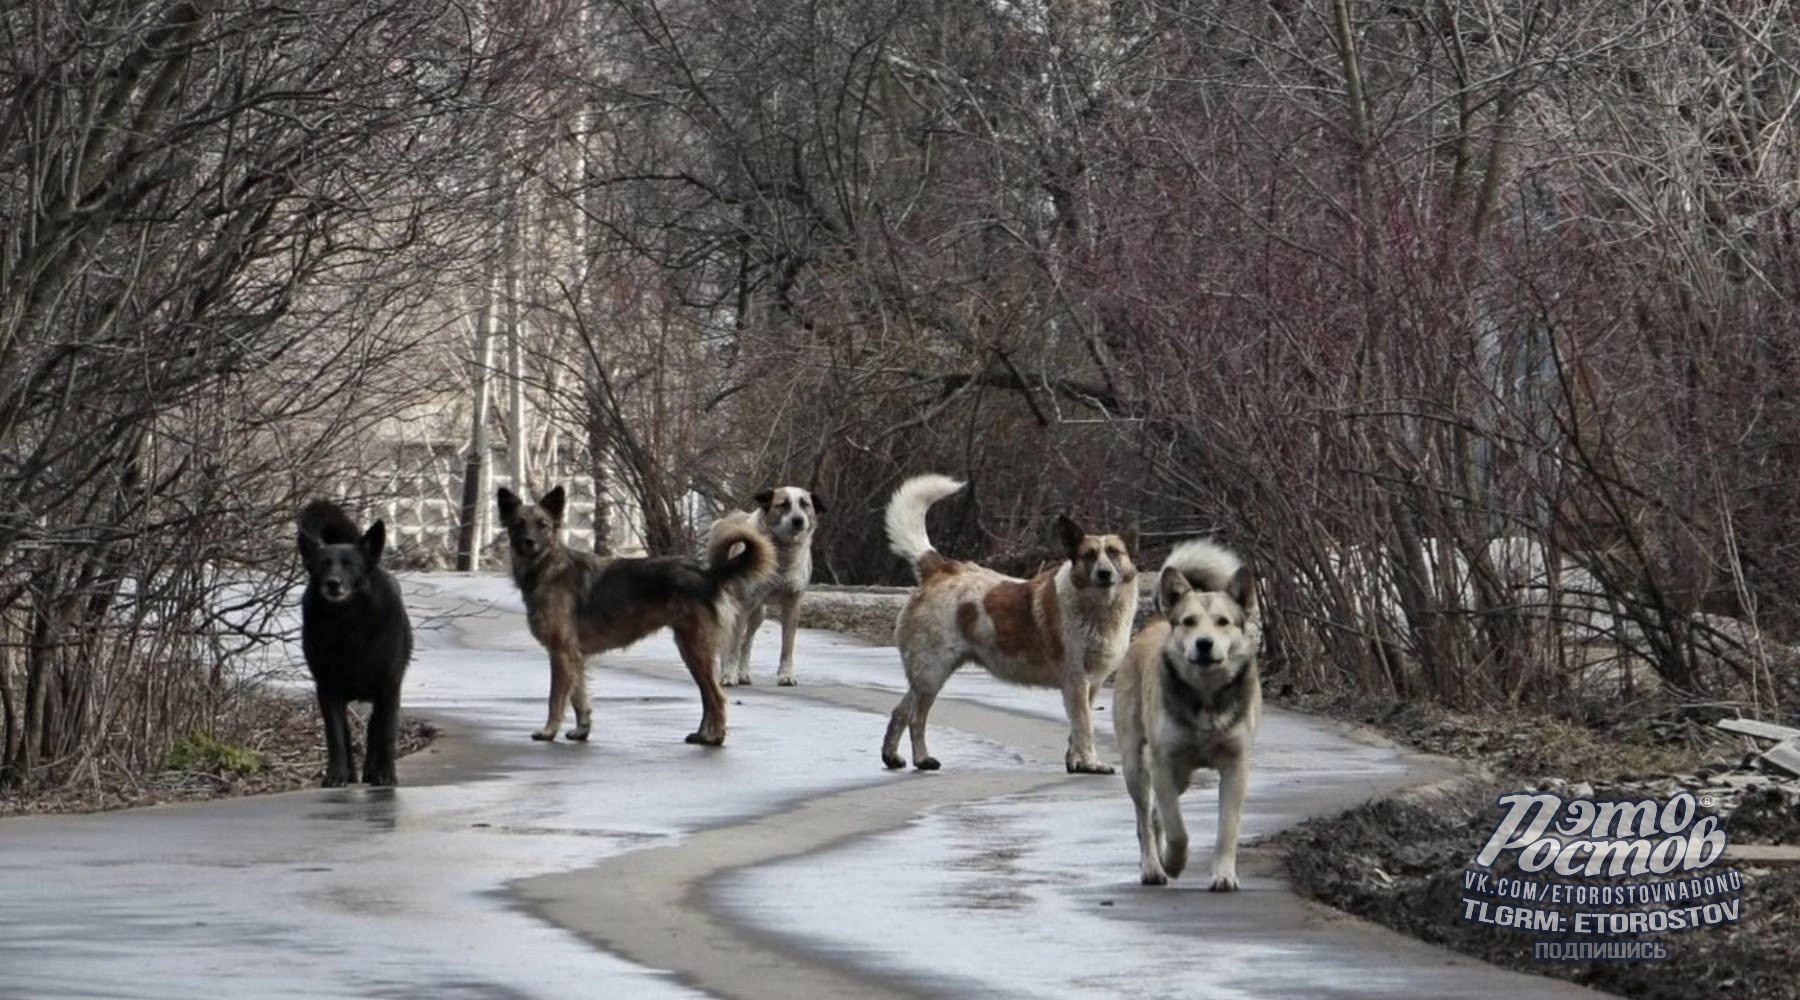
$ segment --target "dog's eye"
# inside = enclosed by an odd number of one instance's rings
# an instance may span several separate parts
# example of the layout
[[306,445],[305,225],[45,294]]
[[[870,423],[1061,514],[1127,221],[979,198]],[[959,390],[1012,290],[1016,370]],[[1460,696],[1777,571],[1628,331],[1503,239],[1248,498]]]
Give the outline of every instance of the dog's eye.
[[1229,627],[1231,623],[1230,620],[1224,617],[1216,618],[1216,625],[1220,627]]
[[1190,615],[1184,618],[1181,623],[1184,628],[1193,628],[1198,626],[1198,617]]
[[1117,559],[1123,556],[1123,550],[1115,546],[1108,546],[1106,549],[1106,553],[1109,557]]

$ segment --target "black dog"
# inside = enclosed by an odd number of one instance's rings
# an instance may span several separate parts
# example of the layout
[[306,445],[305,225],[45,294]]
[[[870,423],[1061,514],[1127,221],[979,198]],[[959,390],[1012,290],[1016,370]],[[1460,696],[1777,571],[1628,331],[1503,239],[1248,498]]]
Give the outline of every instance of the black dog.
[[346,703],[361,700],[372,704],[366,742],[363,781],[372,786],[396,785],[395,763],[400,694],[404,673],[412,652],[412,631],[397,582],[377,564],[385,543],[385,524],[377,519],[365,535],[335,503],[315,499],[299,515],[298,545],[309,579],[302,601],[302,649],[315,683],[326,732],[328,759],[323,785],[336,788],[351,781],[354,772]]

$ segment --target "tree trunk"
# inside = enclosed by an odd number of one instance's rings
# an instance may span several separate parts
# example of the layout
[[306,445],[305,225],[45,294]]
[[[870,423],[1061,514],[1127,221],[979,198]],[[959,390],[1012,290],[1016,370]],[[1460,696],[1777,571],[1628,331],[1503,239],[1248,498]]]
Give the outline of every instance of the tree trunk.
[[486,538],[485,498],[489,466],[489,448],[488,433],[493,345],[493,316],[498,273],[490,263],[490,270],[483,283],[482,300],[476,312],[476,348],[472,367],[473,395],[470,441],[464,467],[456,563],[457,571],[472,571],[480,568],[480,557]]
[[504,301],[507,342],[508,433],[508,469],[514,491],[526,496],[527,489],[527,439],[525,434],[524,397],[524,333],[519,302],[524,214],[529,213],[530,203],[528,196],[518,201],[509,202],[505,238],[505,288]]
[[12,787],[21,780],[15,755],[17,719],[17,709],[10,679],[13,663],[13,636],[4,611],[0,611],[0,788]]
[[[576,212],[573,309],[578,313],[577,335],[590,329],[587,318],[580,315],[589,308],[593,279],[592,268],[598,252],[593,222],[602,209],[602,190],[592,182],[600,167],[593,139],[601,115],[597,88],[589,87],[580,105],[577,138],[579,145],[578,169],[581,198]],[[593,481],[593,550],[603,555],[612,555],[611,511],[609,502],[610,450],[596,394],[602,373],[596,370],[604,360],[598,344],[586,354],[588,365],[585,414],[587,427],[588,469]],[[581,17],[581,37],[585,40],[595,37],[595,5],[584,6]]]

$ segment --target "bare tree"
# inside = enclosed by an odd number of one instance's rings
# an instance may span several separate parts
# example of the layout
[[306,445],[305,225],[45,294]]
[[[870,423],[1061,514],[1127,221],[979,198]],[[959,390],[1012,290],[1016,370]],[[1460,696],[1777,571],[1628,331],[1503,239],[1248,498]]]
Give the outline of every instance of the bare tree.
[[[1776,226],[1785,196],[1767,181],[1792,165],[1786,26],[1774,4],[1700,16],[1675,3],[1588,10],[1557,4],[1241,5],[1127,4],[785,5],[739,0],[639,0],[595,5],[610,58],[572,74],[594,111],[580,197],[595,261],[653,307],[579,306],[612,386],[604,446],[700,410],[672,474],[636,475],[638,487],[732,498],[777,478],[810,482],[866,517],[901,475],[930,465],[970,475],[978,485],[948,543],[1028,559],[1039,524],[1056,507],[1140,522],[1149,538],[1224,531],[1274,569],[1278,640],[1307,681],[1473,701],[1555,695],[1604,654],[1651,666],[1671,688],[1772,692],[1744,643],[1699,642],[1721,610],[1794,629],[1790,549],[1744,470],[1787,466],[1769,437],[1787,416],[1771,381],[1792,352],[1761,332],[1786,311],[1790,250],[1757,228]],[[821,537],[827,571],[858,580],[899,575],[868,531]],[[700,361],[677,378],[648,378],[622,359],[655,357],[672,329]],[[1715,359],[1736,355],[1766,366],[1727,374]]]
[[418,382],[406,359],[429,333],[416,320],[435,293],[435,275],[465,252],[460,219],[436,179],[462,168],[466,115],[483,72],[456,6],[432,4],[301,12],[242,4],[171,2],[10,6],[0,20],[0,300],[0,644],[0,781],[17,786],[95,778],[103,771],[151,767],[175,735],[213,726],[240,673],[232,666],[281,632],[272,617],[291,578],[291,512],[306,493],[346,486],[369,458],[357,445]]

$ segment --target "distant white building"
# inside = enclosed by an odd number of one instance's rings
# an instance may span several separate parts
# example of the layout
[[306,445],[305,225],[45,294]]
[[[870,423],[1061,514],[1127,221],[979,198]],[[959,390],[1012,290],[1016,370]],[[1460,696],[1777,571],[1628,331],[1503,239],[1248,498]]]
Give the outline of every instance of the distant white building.
[[[360,489],[344,491],[384,497],[369,513],[386,521],[390,544],[404,562],[434,566],[454,566],[468,448],[468,401],[445,399],[439,405],[419,404],[381,422],[374,436],[377,442],[367,458],[372,477]],[[645,552],[642,513],[634,499],[612,485],[606,490],[607,537],[595,539],[595,478],[586,462],[586,451],[566,439],[530,458],[527,489],[520,490],[510,475],[506,441],[501,440],[490,447],[486,483],[478,493],[478,566],[485,569],[503,565],[498,559],[503,536],[495,508],[494,491],[504,486],[535,500],[536,491],[562,484],[568,496],[565,518],[566,542],[576,548],[608,551],[618,555],[641,555]]]

